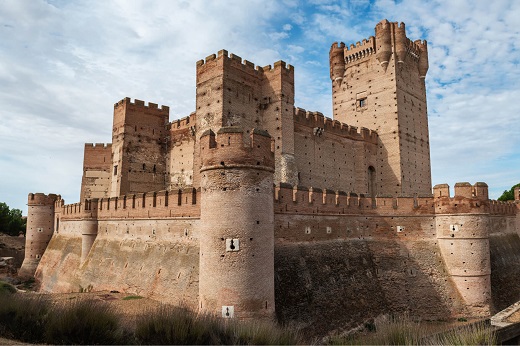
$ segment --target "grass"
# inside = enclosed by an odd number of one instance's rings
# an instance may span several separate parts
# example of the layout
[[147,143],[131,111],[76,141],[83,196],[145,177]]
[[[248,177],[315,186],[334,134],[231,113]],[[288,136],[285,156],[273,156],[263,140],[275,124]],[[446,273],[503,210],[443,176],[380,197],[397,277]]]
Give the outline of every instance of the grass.
[[53,307],[52,312],[53,316],[49,316],[46,325],[46,330],[44,336],[45,342],[51,344],[118,344],[123,342],[123,331],[120,327],[119,318],[107,303],[95,300],[80,299],[82,300],[69,301],[63,302]]
[[[298,335],[293,331],[281,328],[273,323],[263,322],[245,322],[201,314],[197,314],[186,308],[163,305],[158,309],[145,311],[137,317],[135,328],[128,330],[123,329],[120,316],[104,301],[86,299],[66,300],[53,304],[44,295],[15,293],[0,294],[0,336],[31,343],[64,344],[241,344],[296,344],[300,342]],[[132,299],[139,299],[139,296],[128,296]]]
[[147,312],[138,318],[135,334],[138,344],[195,344],[202,345],[215,344],[238,345],[277,345],[296,344],[300,342],[298,335],[293,331],[281,328],[273,323],[265,322],[248,322],[225,319],[214,316],[202,314],[198,315],[185,308],[163,305],[157,310]]
[[441,333],[434,333],[432,327],[426,323],[413,320],[406,315],[398,316],[381,316],[376,318],[372,326],[373,331],[368,332],[363,335],[340,337],[334,337],[330,339],[330,344],[339,345],[444,345],[496,345],[496,336],[492,329],[485,322],[475,323],[469,323],[460,327],[448,330]]

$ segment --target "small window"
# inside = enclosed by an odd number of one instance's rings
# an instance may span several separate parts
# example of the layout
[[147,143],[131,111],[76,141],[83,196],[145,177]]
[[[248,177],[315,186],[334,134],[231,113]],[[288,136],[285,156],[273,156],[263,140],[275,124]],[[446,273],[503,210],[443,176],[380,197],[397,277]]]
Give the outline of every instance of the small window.
[[358,101],[358,105],[361,109],[361,107],[366,107],[366,98],[362,98],[364,99],[359,99]]
[[117,171],[118,167],[116,164],[114,167],[114,174],[113,172],[114,176],[117,175]]

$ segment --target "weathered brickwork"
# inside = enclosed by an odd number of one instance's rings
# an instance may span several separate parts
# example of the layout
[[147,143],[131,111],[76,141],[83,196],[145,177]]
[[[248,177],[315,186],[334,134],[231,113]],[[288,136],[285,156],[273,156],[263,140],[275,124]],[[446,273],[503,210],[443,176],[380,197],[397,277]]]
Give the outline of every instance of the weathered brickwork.
[[299,325],[306,334],[356,326],[360,321],[387,312],[408,312],[421,318],[439,319],[464,316],[486,316],[520,298],[520,289],[508,279],[520,274],[516,253],[520,250],[520,189],[515,189],[515,202],[490,201],[486,183],[456,183],[452,197],[448,184],[431,185],[425,79],[428,68],[427,42],[407,39],[404,24],[381,21],[376,27],[374,36],[349,47],[342,43],[331,45],[330,60],[334,119],[294,106],[294,68],[280,61],[263,68],[223,50],[196,63],[196,110],[188,116],[168,123],[169,107],[126,98],[115,104],[112,144],[86,144],[80,202],[66,205],[59,195],[30,194],[26,257],[20,273],[37,277],[43,291],[68,292],[91,286],[95,290],[116,290],[143,295],[224,317],[270,319]]
[[110,186],[111,182],[112,154],[112,148],[111,144],[95,143],[97,144],[85,143],[82,183],[81,186],[80,200],[83,201],[86,199],[109,197]]

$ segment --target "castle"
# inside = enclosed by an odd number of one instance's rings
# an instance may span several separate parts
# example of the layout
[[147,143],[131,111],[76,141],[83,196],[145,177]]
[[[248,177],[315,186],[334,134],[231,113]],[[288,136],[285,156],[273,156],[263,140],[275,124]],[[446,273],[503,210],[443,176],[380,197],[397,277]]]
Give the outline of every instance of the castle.
[[294,106],[294,68],[281,61],[262,68],[223,50],[196,63],[196,111],[185,118],[169,122],[169,107],[126,98],[114,105],[112,144],[85,144],[80,203],[65,204],[59,195],[29,194],[26,256],[19,275],[35,275],[43,292],[67,292],[89,287],[95,290],[117,290],[141,295],[226,317],[272,319],[301,325],[304,330],[350,324],[380,313],[405,311],[430,318],[461,316],[485,316],[520,299],[520,287],[510,279],[520,273],[520,190],[515,190],[515,202],[489,201],[487,184],[456,183],[453,197],[447,184],[433,186],[432,194],[425,80],[428,68],[427,41],[412,41],[406,36],[405,25],[382,20],[375,28],[376,35],[350,46],[334,43],[330,50],[330,76],[332,85],[333,119]]

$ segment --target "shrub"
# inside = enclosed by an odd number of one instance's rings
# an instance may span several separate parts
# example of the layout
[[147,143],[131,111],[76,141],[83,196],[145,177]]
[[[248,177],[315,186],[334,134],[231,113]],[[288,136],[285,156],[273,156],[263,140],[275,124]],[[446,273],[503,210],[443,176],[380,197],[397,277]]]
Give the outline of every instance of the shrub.
[[188,309],[163,305],[158,310],[149,311],[138,318],[135,334],[137,342],[143,344],[247,344],[297,344],[299,341],[296,333],[280,328],[273,323],[261,322],[250,322],[238,321],[205,314],[197,315]]
[[99,301],[84,299],[64,302],[54,307],[46,327],[45,338],[45,343],[56,344],[109,344],[122,343],[122,337],[123,333],[119,326],[119,318],[106,303]]
[[452,329],[447,332],[437,335],[429,339],[427,344],[436,345],[496,345],[497,343],[496,335],[492,327],[483,322],[471,323],[458,328]]
[[17,292],[16,288],[12,285],[6,282],[2,281],[0,281],[0,294],[6,294],[4,293],[10,294],[15,293]]
[[0,334],[7,337],[29,342],[42,342],[46,326],[47,319],[50,311],[50,303],[40,295],[0,294]]

